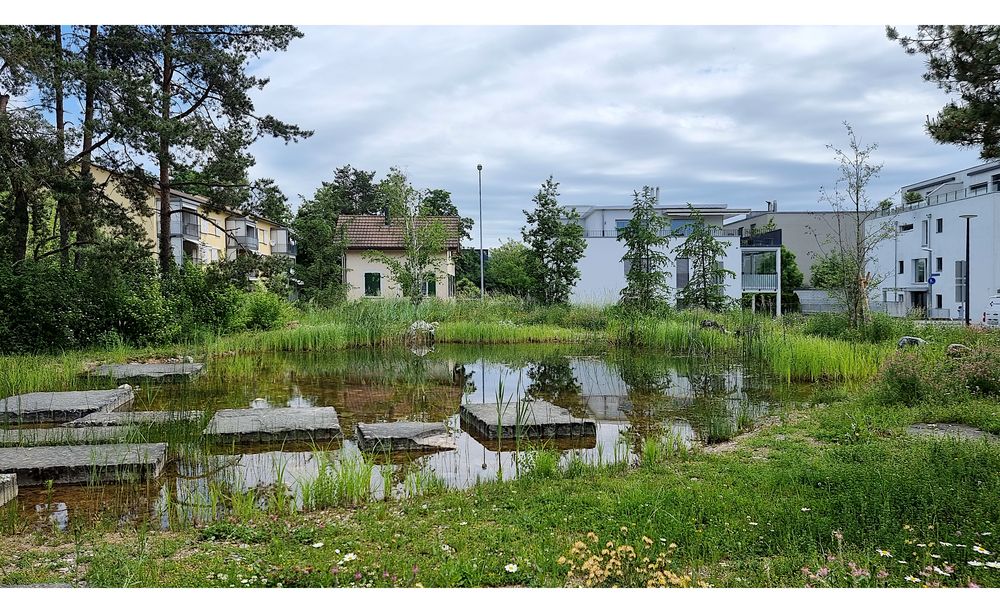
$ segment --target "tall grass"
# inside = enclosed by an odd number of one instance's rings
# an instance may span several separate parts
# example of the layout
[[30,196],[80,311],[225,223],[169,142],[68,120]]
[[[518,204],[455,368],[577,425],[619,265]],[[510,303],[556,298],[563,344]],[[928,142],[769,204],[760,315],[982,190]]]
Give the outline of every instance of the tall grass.
[[303,508],[311,510],[340,506],[354,506],[370,501],[372,497],[372,477],[375,466],[373,462],[368,460],[360,453],[348,456],[342,454],[335,462],[329,452],[316,450],[312,453],[317,462],[318,470],[316,477],[298,482]]

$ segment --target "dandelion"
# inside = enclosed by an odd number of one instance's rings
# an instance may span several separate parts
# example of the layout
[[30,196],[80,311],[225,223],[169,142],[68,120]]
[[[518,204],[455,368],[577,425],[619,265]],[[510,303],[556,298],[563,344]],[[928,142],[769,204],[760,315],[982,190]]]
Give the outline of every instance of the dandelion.
[[324,547],[325,544],[322,542],[315,542],[317,543],[313,543],[312,546],[314,548],[320,548]]
[[504,566],[505,570],[509,573],[514,573],[518,571],[518,567],[517,564],[511,563],[508,564]]
[[905,578],[906,582],[917,583],[921,583],[921,581],[919,578],[909,575],[908,574]]
[[888,550],[877,549],[877,553],[882,557],[886,557],[891,558],[893,557],[891,553],[892,552],[886,551]]
[[975,560],[970,560],[966,562],[968,563],[967,564],[971,566],[978,567],[984,566],[983,562],[982,562]]
[[991,552],[978,545],[976,545],[972,547],[973,551],[984,555],[991,555]]

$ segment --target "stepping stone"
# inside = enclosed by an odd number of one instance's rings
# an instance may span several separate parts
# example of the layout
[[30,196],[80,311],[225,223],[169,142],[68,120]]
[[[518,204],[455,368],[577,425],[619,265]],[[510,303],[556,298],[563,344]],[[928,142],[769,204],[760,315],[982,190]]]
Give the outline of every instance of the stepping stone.
[[24,486],[43,484],[50,480],[60,484],[126,481],[140,479],[156,478],[163,469],[166,459],[167,443],[127,444],[65,446],[0,449],[0,473],[16,473],[18,484]]
[[18,491],[16,474],[0,474],[0,508],[17,497]]
[[266,442],[290,440],[322,440],[336,438],[342,434],[337,414],[333,407],[285,407],[287,408],[231,409],[217,411],[204,431],[205,435],[219,439],[243,442]]
[[400,421],[398,422],[372,423],[359,423],[356,427],[357,446],[363,451],[384,453],[416,451],[432,451],[456,448],[455,438],[449,434],[447,428],[441,423],[411,422]]
[[89,374],[99,376],[110,376],[117,380],[134,379],[159,379],[192,378],[203,370],[205,364],[199,363],[166,363],[162,364],[113,364],[100,366],[92,370]]
[[67,427],[72,428],[103,426],[146,425],[185,421],[198,421],[205,415],[200,411],[122,411],[113,413],[101,412],[93,413],[79,419],[63,424]]
[[573,417],[569,411],[545,401],[532,401],[522,408],[523,413],[520,428],[517,422],[516,406],[512,403],[504,409],[498,420],[498,412],[496,404],[470,404],[461,407],[461,417],[463,425],[490,440],[505,439],[514,439],[518,434],[519,429],[521,437],[532,438],[596,437],[596,425],[594,421]]
[[131,427],[116,426],[118,427],[65,427],[34,429],[18,429],[0,430],[0,447],[24,447],[62,445],[74,445],[116,442],[125,442],[129,433],[133,431]]
[[936,423],[938,424],[916,424],[912,425],[907,428],[907,433],[916,436],[944,438],[954,438],[973,441],[984,440],[994,443],[1000,442],[1000,437],[973,427],[961,424]]
[[109,390],[90,390],[59,392],[38,392],[9,397],[0,401],[0,423],[24,423],[65,422],[78,419],[94,412],[112,412],[131,405],[135,394],[128,386]]

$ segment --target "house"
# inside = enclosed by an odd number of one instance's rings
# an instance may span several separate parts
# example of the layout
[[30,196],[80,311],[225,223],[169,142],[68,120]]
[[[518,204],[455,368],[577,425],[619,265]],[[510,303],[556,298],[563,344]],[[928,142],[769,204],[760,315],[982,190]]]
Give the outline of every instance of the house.
[[[624,242],[618,240],[618,231],[627,225],[632,217],[630,205],[609,205],[605,206],[567,206],[579,214],[586,244],[583,255],[577,265],[581,275],[573,289],[571,301],[575,303],[609,304],[619,300],[621,291],[626,285],[626,271],[630,263],[623,261],[626,250]],[[781,233],[741,244],[741,239],[737,231],[724,228],[724,220],[735,215],[749,213],[750,209],[731,209],[725,204],[706,204],[693,206],[726,246],[726,254],[721,263],[724,268],[737,274],[735,279],[727,277],[723,280],[725,296],[738,301],[744,293],[777,293],[778,274],[760,267],[764,255],[780,250]],[[669,229],[664,232],[675,234],[664,251],[671,258],[670,282],[675,299],[678,290],[686,286],[690,276],[690,261],[676,257],[675,252],[689,232],[691,212],[687,205],[657,205],[653,208],[661,215],[669,219]],[[780,268],[780,254],[776,254],[777,264]]]
[[[239,252],[254,253],[267,256],[280,255],[295,259],[297,248],[288,228],[261,216],[213,207],[208,198],[171,189],[171,248],[178,266],[187,258],[196,263],[210,263],[225,259],[234,260]],[[141,226],[152,245],[153,255],[159,255],[159,190],[150,190],[146,203],[151,215],[141,215],[132,211],[133,219]],[[117,188],[110,172],[98,167],[92,167],[95,183],[104,186],[105,194],[131,211],[133,207]]]
[[773,228],[782,231],[782,245],[795,256],[796,264],[803,274],[806,286],[812,286],[811,272],[812,264],[826,253],[834,252],[839,241],[851,246],[856,243],[857,223],[851,214],[838,211],[778,211],[776,200],[768,202],[767,211],[755,211],[725,220],[724,229],[735,230],[739,236],[750,236],[758,233],[773,221]]
[[[964,320],[966,284],[969,290],[969,315],[973,322],[980,321],[989,297],[1000,293],[1000,164],[995,161],[909,184],[901,188],[901,202],[880,212],[866,223],[866,235],[873,236],[888,228],[892,235],[877,245],[873,264],[869,271],[877,283],[873,288],[873,308],[895,316],[903,316],[916,312],[935,319]],[[966,260],[966,215],[975,215],[967,227],[971,268]]]
[[[394,298],[403,296],[400,286],[395,283],[389,270],[383,263],[370,261],[365,255],[368,251],[376,251],[401,260],[406,256],[404,220],[383,215],[341,215],[338,220],[338,228],[342,229],[346,242],[343,263],[343,280],[348,289],[347,298],[352,299],[388,297]],[[461,236],[461,220],[459,216],[417,217],[417,224],[440,223],[444,225],[447,237],[444,248],[436,258],[438,264],[434,280],[423,284],[424,295],[444,299],[455,298],[455,262],[459,249],[459,240]]]

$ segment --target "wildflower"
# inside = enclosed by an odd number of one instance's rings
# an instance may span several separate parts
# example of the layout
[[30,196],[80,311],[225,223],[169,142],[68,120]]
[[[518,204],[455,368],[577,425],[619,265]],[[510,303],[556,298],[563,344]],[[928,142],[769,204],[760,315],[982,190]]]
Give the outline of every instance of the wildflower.
[[921,547],[923,548],[927,547],[927,545],[923,543],[917,543],[916,545],[917,547]]
[[588,532],[587,536],[591,541],[595,543],[598,542],[598,538],[596,534],[593,532]]
[[313,543],[312,546],[314,548],[320,548],[324,547],[324,543],[322,542],[315,542],[317,543]]
[[753,521],[749,522],[749,525],[754,526],[758,526],[758,523],[756,522],[751,522]]
[[1000,569],[1000,562],[992,561],[990,561],[985,563],[986,566],[995,569]]
[[888,571],[887,571],[883,569],[879,571],[876,575],[878,579],[884,579],[888,577],[889,575]]
[[920,579],[910,575],[907,575],[905,578],[906,581],[913,583],[921,583]]
[[939,559],[942,557],[938,554],[930,554],[930,558],[931,557],[935,559]]
[[348,553],[344,555],[343,560],[344,563],[356,560],[358,557],[355,553],[351,552],[353,553]]
[[440,547],[442,552],[449,553],[453,551],[453,549],[450,545],[446,544],[442,544]]
[[980,567],[984,565],[982,562],[975,560],[970,560],[967,562],[969,566]]
[[802,507],[801,510],[803,512],[807,512],[811,511],[811,509],[807,507]]
[[466,521],[461,521],[458,525],[465,526],[469,523]]
[[972,549],[976,552],[985,555],[989,555],[992,553],[991,552],[978,545],[974,545]]
[[330,570],[331,575],[336,575],[340,573],[341,569],[337,566],[333,566]]
[[362,579],[362,575],[360,572],[356,572],[354,576],[355,581],[356,580],[360,580]]
[[518,567],[515,563],[510,563],[504,566],[505,570],[509,573],[513,573],[517,572],[518,568]]
[[646,544],[647,548],[648,546],[652,545],[653,541],[646,536],[642,536],[642,541]]
[[980,586],[972,581],[970,580],[968,583],[967,587],[972,588],[980,588]]
[[984,532],[980,533],[980,536],[989,536],[993,533],[989,532]]
[[877,549],[877,553],[882,557],[886,557],[891,558],[893,557],[891,553],[889,551],[885,550]]
[[952,543],[939,541],[939,544],[943,546],[949,547],[952,546]]
[[566,556],[560,556],[560,557],[557,561],[558,564],[563,565],[567,562],[567,559],[564,557]]
[[621,526],[620,530],[623,534],[627,534],[628,530],[629,529],[625,526]]
[[908,563],[904,560],[898,560],[896,561],[900,564],[906,564]]
[[937,566],[933,566],[933,571],[938,574],[944,576],[950,576],[950,573],[947,572],[943,570]]
[[822,567],[817,570],[816,575],[822,578],[822,577],[826,577],[830,573],[830,569],[826,567]]

